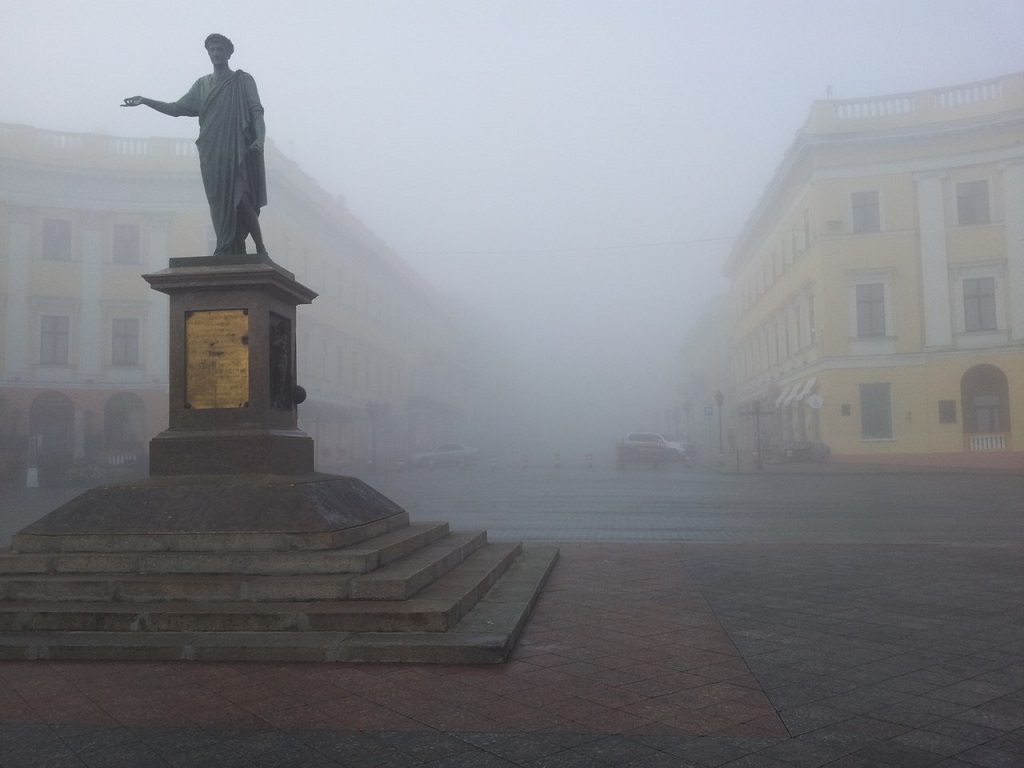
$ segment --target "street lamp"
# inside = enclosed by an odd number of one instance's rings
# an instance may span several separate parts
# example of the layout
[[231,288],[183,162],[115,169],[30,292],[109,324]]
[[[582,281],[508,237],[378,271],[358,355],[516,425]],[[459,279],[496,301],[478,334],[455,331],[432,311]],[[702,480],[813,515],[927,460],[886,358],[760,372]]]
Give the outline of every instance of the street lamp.
[[762,410],[760,401],[756,399],[753,403],[753,410],[744,412],[740,415],[753,416],[755,419],[755,449],[756,467],[758,471],[763,470],[763,464],[761,446],[760,419],[763,416],[773,415],[775,410]]

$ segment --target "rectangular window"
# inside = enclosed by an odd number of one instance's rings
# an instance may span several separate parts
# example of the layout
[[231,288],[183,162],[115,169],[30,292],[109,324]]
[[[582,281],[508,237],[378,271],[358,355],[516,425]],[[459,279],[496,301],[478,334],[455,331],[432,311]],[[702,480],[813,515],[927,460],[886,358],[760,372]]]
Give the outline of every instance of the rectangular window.
[[891,393],[891,385],[887,383],[868,383],[860,385],[861,433],[863,439],[891,439],[893,435],[892,426]]
[[991,277],[964,279],[963,283],[965,331],[985,331],[996,330],[996,311],[995,278]]
[[886,336],[885,298],[884,284],[878,283],[856,284],[857,337]]
[[853,232],[860,233],[879,232],[881,228],[879,195],[878,191],[859,191],[851,194]]
[[49,260],[69,261],[71,257],[72,243],[72,221],[61,219],[45,219],[43,223],[42,240],[42,258]]
[[40,365],[67,365],[69,356],[70,318],[66,316],[43,315],[40,319]]
[[987,224],[990,220],[988,180],[978,180],[969,182],[957,183],[956,189],[958,220],[960,225]]
[[117,366],[137,366],[139,362],[139,322],[137,318],[114,318],[112,322],[112,347],[111,364]]
[[939,424],[955,424],[957,420],[956,416],[957,412],[956,404],[956,400],[938,400]]
[[112,262],[118,264],[138,264],[140,260],[140,227],[136,224],[115,224],[113,228],[112,245]]

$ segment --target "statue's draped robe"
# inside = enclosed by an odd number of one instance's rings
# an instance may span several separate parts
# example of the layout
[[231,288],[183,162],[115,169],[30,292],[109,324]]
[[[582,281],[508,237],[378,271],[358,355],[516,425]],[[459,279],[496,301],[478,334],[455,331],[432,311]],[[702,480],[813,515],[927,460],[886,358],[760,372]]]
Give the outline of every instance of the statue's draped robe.
[[248,151],[256,136],[254,120],[263,113],[255,81],[248,73],[238,70],[218,82],[213,74],[201,77],[182,98],[171,105],[176,115],[199,117],[199,134],[196,144],[199,152],[201,171],[217,241],[215,256],[235,252],[239,244],[244,251],[244,243],[236,244],[238,204],[248,196],[256,213],[266,204],[266,177],[262,153]]

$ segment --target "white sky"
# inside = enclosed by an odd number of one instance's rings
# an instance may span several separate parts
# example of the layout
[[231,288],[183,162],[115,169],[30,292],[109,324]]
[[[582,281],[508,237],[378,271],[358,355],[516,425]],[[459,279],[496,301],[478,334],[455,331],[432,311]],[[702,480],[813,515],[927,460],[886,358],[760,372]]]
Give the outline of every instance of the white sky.
[[141,3],[137,0],[4,0],[0,21],[0,120],[65,131],[97,131],[130,136],[195,136],[195,121],[117,107],[123,97],[136,94],[173,101],[210,68],[202,43],[208,32],[223,32],[236,44],[232,65],[254,74],[260,89],[270,138],[440,289],[474,298],[552,361],[574,347],[575,365],[601,367],[620,346],[635,356],[671,357],[676,341],[708,297],[725,289],[719,270],[730,238],[738,233],[815,99],[865,97],[970,82],[1023,70],[1024,0],[478,0],[294,0],[290,3],[220,0]]

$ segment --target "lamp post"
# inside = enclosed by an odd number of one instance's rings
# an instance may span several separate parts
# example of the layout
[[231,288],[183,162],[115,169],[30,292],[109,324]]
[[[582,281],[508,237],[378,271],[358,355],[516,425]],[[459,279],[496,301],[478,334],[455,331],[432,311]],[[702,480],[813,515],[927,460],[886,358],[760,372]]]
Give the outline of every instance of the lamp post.
[[722,431],[722,408],[724,401],[724,396],[721,390],[717,390],[714,397],[718,410],[719,451],[719,463],[720,465],[724,464],[723,429]]
[[763,466],[761,446],[760,421],[760,417],[775,414],[774,410],[762,410],[760,401],[756,399],[753,403],[753,410],[741,414],[755,417],[755,457],[757,470],[763,470]]

